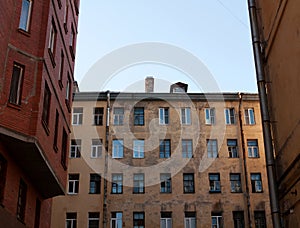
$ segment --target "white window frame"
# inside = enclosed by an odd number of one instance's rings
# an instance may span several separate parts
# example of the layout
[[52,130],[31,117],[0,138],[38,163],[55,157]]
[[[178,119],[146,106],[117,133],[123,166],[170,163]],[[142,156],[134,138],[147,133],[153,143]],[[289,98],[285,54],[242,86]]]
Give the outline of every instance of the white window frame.
[[[133,174],[133,193],[136,194],[141,194],[145,193],[145,177],[144,173],[135,173],[137,174]],[[135,191],[135,189],[138,189],[138,191]]]
[[[120,107],[115,107],[113,110],[113,124],[116,125],[123,125],[124,123],[124,108]],[[118,113],[114,112],[117,110],[123,110],[119,113],[118,111]]]
[[[123,214],[122,212],[114,212],[112,213],[116,213],[116,217],[112,218],[114,217],[111,217],[110,228],[122,228],[122,222],[123,224],[122,220]],[[115,221],[115,225],[113,225],[113,221]],[[121,217],[117,217],[119,216],[117,214],[121,215]]]
[[193,156],[193,143],[192,139],[182,139],[182,143],[181,141],[182,147],[182,157],[185,158],[192,158]]
[[[220,193],[221,191],[221,185],[220,174],[216,173],[209,173],[209,191],[215,193],[213,192],[217,192]],[[218,180],[211,179],[211,175],[212,177],[213,175],[218,177]]]
[[144,158],[144,153],[145,149],[144,151],[145,146],[144,144],[144,140],[133,140],[133,158]]
[[[241,179],[241,175],[238,173],[230,173],[230,183],[231,193],[240,193],[242,192]],[[231,178],[235,175],[236,176],[238,176],[238,180],[234,179]]]
[[254,108],[248,108],[246,109],[245,110],[245,114],[244,112],[245,116],[245,121],[246,125],[255,125],[255,117]]
[[[221,228],[222,226],[222,216],[213,215],[212,217],[211,215],[212,226],[210,227],[215,228]],[[213,218],[214,220],[215,218],[217,223],[215,224],[213,224]]]
[[123,140],[121,139],[115,139],[114,141],[113,139],[112,152],[112,158],[123,158],[124,154],[124,147]]
[[[251,173],[251,185],[255,184],[254,185],[255,192],[252,193],[262,193],[263,191],[262,178],[260,173]],[[253,190],[253,185],[252,188]]]
[[[225,116],[225,121],[226,125],[232,125],[236,123],[235,116],[235,109],[233,108],[225,108],[224,112]],[[230,112],[233,111],[233,113]]]
[[[227,146],[228,150],[229,158],[237,158],[239,157],[239,153],[237,143],[237,139],[227,139]],[[230,141],[235,141],[236,143],[236,145],[229,145],[228,142]]]
[[[71,139],[70,150],[69,157],[72,158],[80,158],[81,156],[81,139]],[[75,144],[71,144],[74,142],[75,142]]]
[[[29,29],[30,22],[31,16],[32,4],[32,0],[22,0],[21,14],[20,15],[19,28],[25,31],[28,31]],[[29,2],[29,6],[26,10],[27,15],[23,15],[23,2]],[[25,27],[23,27],[23,20],[26,20]]]
[[48,47],[53,55],[54,52],[56,37],[56,28],[54,26],[54,22],[52,21],[50,29],[49,38],[49,42]]
[[169,123],[170,114],[169,112],[169,108],[165,107],[163,108],[159,108],[159,124],[162,125],[168,125]]
[[[184,228],[196,228],[196,217],[185,217],[184,220],[184,226],[185,224]],[[195,226],[192,225],[192,222],[194,221]]]
[[99,225],[100,221],[100,214],[99,212],[99,217],[95,218],[94,217],[90,217],[90,213],[89,212],[88,221],[88,227],[90,227],[90,221],[98,221],[98,228],[100,224]]
[[91,158],[101,158],[102,156],[102,149],[103,145],[102,144],[102,140],[100,139],[92,139],[91,152]]
[[[72,180],[68,179],[68,194],[73,195],[75,195],[79,193],[77,192],[76,191],[76,185],[79,192],[79,180],[80,176],[78,174],[78,179],[74,180]],[[70,189],[70,184],[72,184],[72,188],[71,186],[72,189]]]
[[76,218],[74,218],[68,219],[67,216],[68,212],[67,211],[66,218],[66,227],[68,227],[67,223],[68,225],[68,222],[71,222],[71,228],[73,228],[77,227],[77,214],[75,213],[76,214]]
[[218,156],[218,144],[217,139],[208,139],[207,142],[206,147],[207,145],[207,157],[210,158],[217,158]]
[[[247,142],[248,152],[248,157],[251,158],[259,158],[259,154],[258,141],[254,139],[255,140],[250,139],[252,140],[248,140]],[[256,141],[256,145],[250,146],[248,144],[250,141]],[[255,149],[257,152],[257,156],[255,156]]]
[[205,124],[210,125],[211,125],[215,124],[215,108],[206,108],[204,109],[205,113]]
[[187,107],[188,108],[181,108],[181,121],[182,125],[191,125],[191,108]]
[[[83,108],[81,107],[75,107],[73,108],[72,119],[72,125],[82,125],[83,119]],[[82,110],[82,112],[75,112],[73,111],[77,108]]]
[[[112,186],[111,193],[114,194],[122,194],[123,192],[123,174],[119,173],[113,173],[112,176]],[[113,189],[114,184],[116,186],[116,190],[117,191],[113,192],[114,187]],[[121,189],[120,191],[118,190]]]
[[[160,228],[172,228],[172,218],[160,218]],[[164,223],[164,225],[161,224]],[[167,224],[170,223],[169,225]]]

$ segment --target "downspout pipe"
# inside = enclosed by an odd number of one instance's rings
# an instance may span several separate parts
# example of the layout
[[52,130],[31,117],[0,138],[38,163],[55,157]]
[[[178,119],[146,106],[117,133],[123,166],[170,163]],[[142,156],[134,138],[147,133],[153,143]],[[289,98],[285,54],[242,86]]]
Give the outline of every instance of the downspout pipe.
[[106,117],[106,127],[105,146],[105,153],[104,176],[103,181],[104,179],[104,184],[103,203],[103,227],[107,227],[108,223],[107,206],[107,182],[108,164],[108,160],[109,142],[109,132],[110,114],[110,92],[109,89],[106,93],[107,102]]
[[242,109],[243,93],[239,93],[239,108],[238,112],[239,118],[239,124],[242,150],[243,167],[244,171],[245,183],[246,192],[245,194],[247,206],[247,215],[249,226],[249,228],[252,228],[252,223],[250,211],[251,211],[250,205],[251,207],[250,201],[249,186],[247,165],[246,154],[245,141],[243,125],[242,120]]
[[254,59],[256,68],[256,72],[258,91],[260,100],[260,104],[262,121],[262,126],[264,139],[265,153],[268,181],[270,201],[271,210],[273,226],[275,228],[281,228],[280,217],[280,212],[278,200],[278,195],[277,191],[278,189],[276,180],[275,167],[271,130],[270,120],[268,108],[268,104],[266,88],[265,75],[264,68],[263,59],[261,51],[261,45],[260,36],[257,17],[257,9],[255,0],[248,0],[248,6],[250,21],[252,40]]

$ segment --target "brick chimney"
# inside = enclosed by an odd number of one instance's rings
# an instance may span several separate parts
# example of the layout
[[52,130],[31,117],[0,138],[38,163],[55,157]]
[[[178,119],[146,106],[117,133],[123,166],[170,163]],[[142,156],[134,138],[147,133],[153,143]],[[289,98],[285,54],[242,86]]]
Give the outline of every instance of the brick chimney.
[[150,93],[154,92],[154,78],[151,76],[149,76],[145,78],[145,91],[146,93]]

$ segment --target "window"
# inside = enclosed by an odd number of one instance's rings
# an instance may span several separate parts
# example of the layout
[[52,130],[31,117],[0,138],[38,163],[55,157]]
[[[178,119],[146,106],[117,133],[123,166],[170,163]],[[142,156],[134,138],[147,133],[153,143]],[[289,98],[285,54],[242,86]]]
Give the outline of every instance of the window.
[[169,158],[171,155],[171,144],[169,139],[164,139],[166,140],[160,140],[159,151],[159,157],[162,158]]
[[[70,102],[72,91],[72,85],[69,73],[68,71],[68,76],[66,88],[66,98],[65,98],[67,106],[70,106]],[[69,107],[68,108],[69,110]]]
[[225,123],[228,125],[235,124],[235,112],[234,108],[226,108],[225,111]]
[[254,211],[255,227],[256,228],[265,228],[267,227],[266,224],[265,211]]
[[66,228],[76,228],[77,226],[77,213],[66,213]]
[[112,174],[112,188],[111,193],[114,194],[122,194],[123,190],[123,174]]
[[6,179],[7,166],[7,162],[5,158],[0,154],[0,204],[2,203],[4,196],[4,191]]
[[257,140],[247,140],[248,152],[248,157],[254,158],[258,158],[259,156],[258,144]]
[[13,104],[20,105],[21,103],[22,85],[23,77],[24,67],[18,64],[14,63],[13,68],[12,76],[11,81],[9,98],[9,102]]
[[133,158],[144,158],[144,140],[134,140],[133,143]]
[[57,144],[58,136],[59,120],[59,114],[57,110],[56,111],[55,125],[54,134],[53,147],[56,152],[58,149]]
[[79,174],[69,174],[68,187],[68,194],[78,194],[79,188]]
[[56,39],[57,33],[56,27],[53,20],[52,19],[52,23],[50,28],[49,41],[48,48],[51,54],[54,55],[55,47],[56,43]]
[[63,77],[64,61],[64,54],[62,49],[61,51],[61,57],[59,67],[58,78],[60,87],[62,87],[62,82],[61,82]]
[[217,140],[215,139],[208,139],[207,142],[207,150],[208,158],[217,158],[218,156],[218,149]]
[[19,28],[25,31],[28,31],[29,29],[30,19],[31,15],[32,1],[30,0],[22,0],[22,6],[21,13],[20,17]]
[[102,125],[103,125],[103,108],[96,107],[95,109],[94,107],[94,125],[99,125],[97,126]]
[[184,220],[185,226],[184,228],[196,228],[196,213],[194,212],[185,212],[185,216]]
[[192,140],[182,140],[182,157],[185,158],[192,158],[193,154],[192,144]]
[[161,125],[165,125],[169,124],[169,108],[159,108],[159,124]]
[[27,195],[27,186],[25,182],[21,179],[19,185],[18,199],[17,206],[17,217],[20,221],[24,222],[25,216],[26,201]]
[[220,193],[221,191],[220,176],[220,174],[218,173],[210,173],[209,176],[210,193]]
[[134,174],[133,177],[133,193],[143,193],[145,192],[144,181],[144,174],[142,173],[137,173],[139,174]]
[[119,140],[115,139],[113,141],[113,146],[112,150],[113,150],[112,158],[123,158],[123,140]]
[[67,150],[68,141],[68,137],[67,133],[63,127],[62,142],[61,157],[61,163],[65,170],[67,168],[66,166]]
[[160,225],[161,228],[172,228],[172,212],[161,212]]
[[135,107],[134,110],[134,125],[144,125],[144,108],[140,107]]
[[182,108],[181,111],[181,123],[184,125],[190,125],[191,123],[191,109],[189,108]]
[[101,182],[101,176],[98,174],[90,174],[90,188],[89,193],[92,194],[100,194]]
[[216,124],[215,123],[215,108],[205,108],[205,124],[210,125]]
[[195,192],[194,185],[194,174],[183,174],[183,181],[184,193],[193,193]]
[[122,212],[112,212],[111,215],[111,228],[122,228]]
[[75,107],[77,108],[73,108],[72,123],[72,125],[81,125],[83,120],[83,108],[81,107]]
[[261,193],[263,191],[262,187],[262,183],[261,174],[259,173],[251,173],[251,180],[252,192],[255,193]]
[[223,226],[222,218],[222,214],[220,213],[213,213],[212,211],[211,216],[212,226],[210,227],[215,228],[222,228]]
[[233,211],[233,212],[234,228],[243,228],[245,227],[244,222],[244,211]]
[[91,152],[91,158],[101,158],[102,156],[102,140],[100,139],[92,139]]
[[114,125],[123,125],[124,121],[124,108],[114,108],[113,111],[113,117]]
[[89,212],[88,215],[88,228],[99,228],[99,224],[100,214],[99,212]]
[[70,153],[70,158],[80,158],[81,156],[81,139],[73,139],[71,140]]
[[74,58],[74,54],[75,54],[74,50],[75,40],[75,32],[73,24],[71,26],[71,31],[70,40],[69,44],[72,57]]
[[230,180],[231,192],[234,193],[238,193],[242,192],[241,182],[241,178],[240,174],[236,173],[238,174],[230,174]]
[[133,227],[136,228],[144,228],[145,226],[145,216],[144,212],[133,212]]
[[235,139],[228,139],[227,142],[227,146],[230,159],[231,158],[238,158],[238,153],[237,140]]
[[163,173],[161,174],[160,175],[160,192],[163,193],[170,193],[172,192],[172,188],[171,175],[170,173]]
[[64,10],[64,18],[63,23],[64,21],[64,27],[66,33],[67,31],[67,24],[68,16],[69,8],[69,4],[67,0],[66,3]]
[[43,105],[42,120],[44,124],[48,125],[49,117],[50,108],[51,96],[50,90],[46,82],[45,86],[44,95]]
[[253,108],[252,108],[245,109],[245,113],[244,111],[245,117],[245,123],[248,125],[254,125],[255,123],[254,110]]

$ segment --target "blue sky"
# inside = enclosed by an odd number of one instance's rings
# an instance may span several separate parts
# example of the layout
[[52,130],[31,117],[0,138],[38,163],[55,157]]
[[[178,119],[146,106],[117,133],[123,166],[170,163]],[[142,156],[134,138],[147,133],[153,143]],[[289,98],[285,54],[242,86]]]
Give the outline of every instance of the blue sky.
[[[85,0],[80,2],[79,27],[76,56],[75,78],[80,84],[84,81],[89,70],[100,60],[113,51],[135,44],[147,42],[156,42],[175,46],[188,52],[196,57],[205,65],[212,75],[221,91],[227,92],[232,91],[257,92],[252,52],[247,5],[247,1],[235,0],[190,0],[184,1],[180,0],[164,1],[154,0],[150,1],[140,0],[129,0],[91,1]],[[127,91],[143,91],[143,86],[132,86],[138,82],[142,85],[145,77],[150,75],[157,79],[154,90],[168,92],[167,86],[158,86],[163,84],[161,80],[170,83],[180,81],[189,83],[189,92],[198,92],[202,88],[193,79],[198,75],[188,75],[172,66],[156,63],[142,63],[131,66],[124,67],[110,77],[101,74],[101,69],[93,84],[100,90]],[[103,83],[98,77],[109,78]]]

